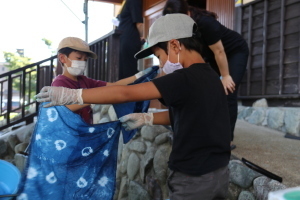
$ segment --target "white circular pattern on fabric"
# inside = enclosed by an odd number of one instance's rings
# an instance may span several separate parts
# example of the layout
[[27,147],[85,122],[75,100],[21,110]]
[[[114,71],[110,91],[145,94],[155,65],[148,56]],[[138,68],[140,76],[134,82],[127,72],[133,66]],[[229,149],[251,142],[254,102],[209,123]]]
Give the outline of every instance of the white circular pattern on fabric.
[[98,184],[102,186],[103,188],[108,182],[108,178],[105,176],[101,178],[98,182]]
[[46,181],[51,184],[55,183],[57,181],[57,177],[56,179],[54,172],[51,172],[50,174],[46,176]]
[[109,151],[107,150],[106,149],[103,153],[104,156],[108,157],[109,155]]
[[92,133],[96,130],[95,129],[94,127],[90,127],[89,130],[90,133]]
[[41,139],[41,135],[39,134],[37,134],[35,138],[36,140],[40,140]]
[[21,193],[17,198],[17,200],[28,200],[28,197],[26,193]]
[[91,155],[89,154],[93,153],[93,149],[90,147],[84,147],[86,148],[82,149],[82,156],[86,156],[84,157]]
[[57,120],[58,118],[58,113],[54,108],[50,108],[45,112],[47,112],[48,120],[48,121],[53,122]]
[[76,183],[79,188],[83,188],[87,186],[88,183],[87,182],[83,177],[80,177],[78,181]]
[[28,168],[27,178],[30,179],[31,179],[37,176],[38,174],[37,170],[35,168],[31,167]]
[[115,131],[113,128],[110,128],[107,130],[107,134],[108,138],[111,138],[113,135]]
[[62,140],[56,140],[54,143],[57,150],[59,151],[65,148],[66,146],[66,142]]

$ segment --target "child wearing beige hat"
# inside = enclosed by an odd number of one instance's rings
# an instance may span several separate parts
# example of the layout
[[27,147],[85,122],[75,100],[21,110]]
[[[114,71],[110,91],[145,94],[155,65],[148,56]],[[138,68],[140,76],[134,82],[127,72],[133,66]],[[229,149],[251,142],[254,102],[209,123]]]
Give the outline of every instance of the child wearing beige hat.
[[[63,71],[62,75],[58,75],[54,80],[50,86],[56,86],[65,87],[73,89],[88,88],[93,88],[105,86],[118,85],[125,85],[129,84],[133,82],[138,78],[148,72],[149,68],[134,75],[130,77],[122,79],[116,82],[106,82],[101,80],[97,80],[87,77],[83,74],[85,70],[87,63],[88,58],[97,59],[97,55],[92,51],[90,50],[89,46],[86,42],[79,38],[75,37],[66,37],[60,42],[57,50],[58,52],[58,58],[63,67]],[[89,103],[82,105],[67,105],[67,107],[73,111],[78,114],[88,123],[93,123],[93,115],[92,110]]]

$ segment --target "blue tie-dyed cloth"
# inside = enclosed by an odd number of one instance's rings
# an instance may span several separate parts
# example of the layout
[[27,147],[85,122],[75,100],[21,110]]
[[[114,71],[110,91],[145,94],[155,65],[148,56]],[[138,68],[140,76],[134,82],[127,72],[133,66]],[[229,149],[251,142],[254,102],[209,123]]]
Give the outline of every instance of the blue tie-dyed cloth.
[[[44,108],[41,106],[39,110],[39,116],[32,136],[29,155],[26,170],[24,171],[17,198],[19,200],[109,200],[113,199],[115,188],[117,157],[119,138],[122,129],[123,139],[124,143],[128,142],[136,132],[135,130],[128,132],[121,128],[121,123],[117,121],[94,125],[85,123],[80,116],[74,113],[64,106],[56,106],[48,108]],[[149,101],[113,105],[118,117],[134,112],[147,112],[149,105]],[[153,67],[153,71],[139,79],[134,83],[144,82],[148,81],[156,76],[158,67]]]

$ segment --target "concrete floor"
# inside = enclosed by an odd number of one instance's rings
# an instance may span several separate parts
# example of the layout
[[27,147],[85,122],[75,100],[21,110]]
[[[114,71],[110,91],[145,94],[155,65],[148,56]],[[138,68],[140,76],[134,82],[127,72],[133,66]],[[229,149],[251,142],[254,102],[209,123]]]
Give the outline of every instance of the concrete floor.
[[240,159],[244,158],[253,163],[279,176],[283,179],[282,183],[288,187],[293,187],[300,186],[300,140],[290,139],[284,137],[286,134],[266,127],[257,126],[241,120],[238,120],[236,125],[234,143],[238,147],[232,151],[232,155]]

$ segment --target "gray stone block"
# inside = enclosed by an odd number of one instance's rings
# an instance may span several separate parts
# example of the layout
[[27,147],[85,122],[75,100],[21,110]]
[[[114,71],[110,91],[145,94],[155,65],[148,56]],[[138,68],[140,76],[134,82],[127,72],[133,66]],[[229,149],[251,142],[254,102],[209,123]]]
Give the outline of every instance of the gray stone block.
[[109,111],[108,109],[108,114],[111,121],[115,121],[119,119],[118,118],[114,109],[113,106],[110,106]]
[[128,160],[127,171],[127,173],[129,180],[134,180],[135,177],[139,170],[140,166],[140,160],[139,158],[135,153],[131,153]]
[[273,129],[280,130],[281,130],[283,125],[284,125],[284,118],[285,112],[283,110],[276,108],[270,108],[267,112],[267,126]]
[[245,166],[237,162],[230,162],[228,166],[230,171],[230,182],[231,182],[237,185],[242,188],[246,189],[252,186],[253,180],[257,177],[262,175]]
[[272,191],[276,191],[278,190],[285,189],[286,187],[286,186],[282,184],[277,181],[276,181],[264,176],[263,176],[256,178],[253,183],[254,190],[256,198],[256,199],[261,200],[267,200],[268,198],[268,193]]
[[242,113],[242,118],[246,120],[248,119],[248,118],[252,113],[254,109],[251,107],[247,107],[242,111],[241,115]]
[[154,147],[149,147],[147,150],[147,151],[144,155],[141,161],[140,176],[140,177],[142,181],[143,183],[145,179],[145,176],[146,170],[153,166],[153,162],[155,151],[156,151]]
[[139,184],[138,183],[134,181],[130,181],[128,191],[128,200],[151,200],[151,198],[147,191]]
[[151,126],[143,126],[141,130],[141,135],[143,139],[153,142],[156,136],[162,133],[169,132],[169,130],[163,126],[159,125],[155,125]]
[[239,200],[255,200],[255,197],[251,192],[247,191],[242,191],[239,196],[238,199]]
[[169,141],[169,137],[170,133],[168,132],[164,133],[163,133],[157,136],[155,139],[154,143],[159,146],[160,145],[165,143]]
[[267,108],[268,106],[267,100],[264,98],[262,99],[260,99],[254,102],[252,106],[253,107],[262,107]]
[[288,133],[295,136],[300,136],[299,129],[300,131],[300,110],[298,109],[287,109],[285,113],[284,124],[285,122],[285,127]]
[[145,153],[146,151],[146,146],[143,142],[133,141],[132,141],[128,147],[130,150],[140,153]]
[[257,125],[261,125],[265,118],[265,113],[266,113],[265,109],[261,108],[256,108],[251,114],[247,120],[249,123]]
[[161,146],[160,146],[156,152],[153,160],[154,166],[155,175],[160,182],[161,185],[165,184],[167,176],[168,166],[167,164],[171,150],[171,146],[169,144],[165,144]]

